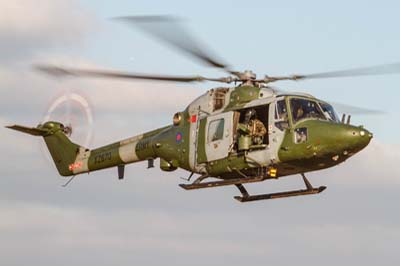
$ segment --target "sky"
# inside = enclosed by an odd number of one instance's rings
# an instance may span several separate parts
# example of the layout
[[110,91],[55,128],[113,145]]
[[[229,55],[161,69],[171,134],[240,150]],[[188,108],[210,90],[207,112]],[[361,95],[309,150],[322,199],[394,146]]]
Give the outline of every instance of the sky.
[[[232,199],[239,192],[230,187],[187,192],[177,186],[188,173],[181,171],[166,173],[157,168],[147,169],[146,162],[126,166],[125,180],[118,182],[116,168],[77,177],[67,188],[60,187],[66,180],[59,177],[53,164],[48,160],[42,140],[5,129],[5,125],[15,123],[33,126],[40,122],[53,100],[67,91],[79,93],[87,98],[94,114],[92,147],[103,145],[171,123],[173,114],[183,109],[195,98],[216,84],[209,83],[184,85],[172,83],[136,82],[82,79],[78,80],[51,79],[32,70],[33,63],[50,63],[70,66],[107,68],[138,72],[190,75],[197,74],[218,77],[226,74],[205,66],[161,44],[139,31],[109,19],[117,16],[136,15],[172,14],[183,18],[186,25],[213,53],[239,70],[251,69],[259,75],[303,74],[396,62],[400,62],[399,3],[395,1],[215,1],[83,1],[43,0],[39,2],[27,0],[0,1],[0,171],[0,265],[88,265],[161,265],[267,265],[339,265],[399,265],[398,247],[400,243],[400,217],[397,204],[400,199],[400,171],[397,165],[400,158],[398,111],[400,75],[395,75],[276,83],[283,90],[308,92],[324,100],[384,111],[384,115],[375,116],[355,115],[352,120],[355,125],[363,125],[375,134],[373,141],[364,151],[337,167],[309,174],[310,180],[315,186],[325,185],[329,188],[320,195],[296,198],[240,204]],[[299,175],[248,186],[252,193],[263,193],[297,188],[302,185]]]

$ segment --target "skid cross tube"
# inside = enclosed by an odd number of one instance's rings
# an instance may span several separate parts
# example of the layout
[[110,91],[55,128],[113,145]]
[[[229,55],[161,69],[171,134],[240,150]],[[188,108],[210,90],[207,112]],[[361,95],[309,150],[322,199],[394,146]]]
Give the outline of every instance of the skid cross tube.
[[254,177],[244,178],[230,179],[219,181],[206,182],[200,183],[201,182],[196,182],[197,180],[191,184],[179,184],[179,186],[186,190],[200,189],[204,188],[208,188],[221,186],[236,185],[245,183],[249,183],[260,182],[265,180],[265,177],[260,176],[262,177]]
[[280,192],[267,194],[253,195],[249,195],[245,188],[241,185],[241,186],[236,185],[242,194],[242,196],[235,196],[234,198],[239,201],[242,202],[246,202],[262,200],[274,199],[281,198],[298,196],[316,194],[320,193],[326,189],[326,187],[325,186],[321,186],[317,188],[314,188],[305,176],[304,174],[301,174],[302,177],[306,187],[306,189],[297,190]]

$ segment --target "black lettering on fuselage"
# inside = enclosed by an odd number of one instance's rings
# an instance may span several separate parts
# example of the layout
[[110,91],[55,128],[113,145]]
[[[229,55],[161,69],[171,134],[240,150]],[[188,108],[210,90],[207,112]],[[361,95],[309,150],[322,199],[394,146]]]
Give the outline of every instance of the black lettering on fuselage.
[[147,140],[145,141],[139,142],[136,147],[136,151],[141,151],[149,148],[149,141]]
[[94,163],[96,164],[111,160],[112,156],[111,157],[112,153],[110,152],[106,152],[99,154],[94,157]]

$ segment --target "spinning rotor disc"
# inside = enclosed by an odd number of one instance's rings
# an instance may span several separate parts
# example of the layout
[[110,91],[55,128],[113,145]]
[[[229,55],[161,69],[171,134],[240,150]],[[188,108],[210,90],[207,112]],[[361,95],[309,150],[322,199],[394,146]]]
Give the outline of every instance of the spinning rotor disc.
[[66,128],[64,132],[74,143],[79,143],[85,147],[88,147],[91,143],[93,136],[93,114],[88,101],[81,95],[75,92],[67,92],[56,98],[53,102],[52,102],[47,110],[42,122],[43,123],[49,121],[55,121],[63,123]]

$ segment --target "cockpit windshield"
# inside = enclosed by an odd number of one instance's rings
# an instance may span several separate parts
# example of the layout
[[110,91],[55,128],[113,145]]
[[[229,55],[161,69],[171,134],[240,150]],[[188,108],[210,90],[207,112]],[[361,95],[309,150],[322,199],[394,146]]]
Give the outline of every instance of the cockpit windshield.
[[333,107],[329,104],[324,102],[320,102],[320,105],[323,110],[323,111],[325,115],[328,119],[328,120],[340,123],[340,120],[338,116]]
[[292,113],[293,121],[295,123],[303,119],[312,118],[324,120],[327,120],[327,118],[322,111],[317,102],[312,100],[300,98],[291,98],[290,101]]

